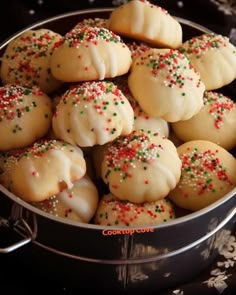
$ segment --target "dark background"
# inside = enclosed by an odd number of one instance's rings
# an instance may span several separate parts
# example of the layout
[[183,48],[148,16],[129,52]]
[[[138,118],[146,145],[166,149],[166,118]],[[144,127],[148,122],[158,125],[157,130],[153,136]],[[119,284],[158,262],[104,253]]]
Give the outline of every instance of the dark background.
[[[75,10],[86,9],[97,7],[108,7],[117,6],[123,2],[122,0],[103,0],[77,1],[63,0],[6,0],[1,2],[0,15],[0,41],[19,30],[37,21],[56,15]],[[231,27],[236,27],[236,16],[235,14],[236,0],[229,0],[230,10],[226,15],[223,11],[227,1],[221,0],[222,1],[204,0],[187,0],[183,1],[169,0],[153,0],[152,2],[166,9],[171,13],[175,15],[187,18],[207,26],[212,30],[229,35]]]

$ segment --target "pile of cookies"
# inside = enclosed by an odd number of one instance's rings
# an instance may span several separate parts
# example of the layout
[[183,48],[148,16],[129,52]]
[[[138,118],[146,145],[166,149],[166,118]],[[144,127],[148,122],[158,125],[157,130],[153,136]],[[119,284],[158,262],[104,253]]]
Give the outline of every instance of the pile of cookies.
[[29,30],[9,42],[1,59],[0,116],[0,183],[19,198],[50,214],[84,223],[114,226],[134,226],[155,225],[175,219],[177,208],[197,211],[217,201],[236,186],[236,159],[232,152],[236,145],[236,105],[233,99],[222,93],[221,89],[234,81],[236,77],[236,48],[227,37],[214,33],[203,33],[184,42],[182,24],[164,9],[145,0],[132,0],[114,9],[107,18],[84,19],[76,24],[64,35],[45,29]]

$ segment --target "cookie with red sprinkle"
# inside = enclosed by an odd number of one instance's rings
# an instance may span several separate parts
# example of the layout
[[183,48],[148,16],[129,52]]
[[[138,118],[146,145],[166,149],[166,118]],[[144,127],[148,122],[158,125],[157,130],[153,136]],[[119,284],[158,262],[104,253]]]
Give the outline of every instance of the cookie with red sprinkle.
[[114,9],[110,15],[108,22],[108,28],[118,34],[123,36],[142,41],[156,47],[174,48],[178,48],[182,43],[182,26],[175,18],[170,15],[168,11],[157,5],[145,0],[132,0]]
[[156,133],[133,130],[129,135],[119,137],[112,142],[108,143],[103,153],[103,158],[101,166],[101,175],[103,180],[113,194],[120,199],[136,203],[140,203],[160,200],[166,196],[177,184],[180,178],[181,168],[181,162],[176,149],[173,143],[165,137]]
[[102,80],[106,78],[111,78],[128,73],[131,63],[131,53],[127,45],[122,41],[121,37],[106,28],[89,26],[83,25],[85,26],[78,26],[67,33],[54,47],[53,54],[52,52],[50,67],[53,74],[59,80],[67,82],[77,82],[95,80]]
[[7,189],[23,200],[31,202],[37,202],[42,201],[54,195],[67,188],[72,188],[74,182],[78,180],[84,176],[86,172],[86,164],[82,150],[77,146],[66,143],[58,140],[42,139],[25,148],[0,153],[0,166],[3,172],[0,176],[0,183],[4,185]]
[[198,113],[188,120],[183,121],[179,121],[171,124],[172,129],[178,137],[185,142],[187,141],[199,139],[205,140],[209,140],[223,147],[228,150],[230,150],[236,147],[236,105],[234,101],[229,97],[219,92],[215,91],[205,91],[203,101],[204,99],[204,105]]
[[0,132],[1,136],[0,143],[0,151],[5,151],[18,148],[22,148],[32,144],[37,140],[45,136],[51,127],[52,111],[52,103],[50,97],[44,93],[36,86],[32,87],[28,87],[12,84],[6,84],[0,88]]
[[1,73],[0,71],[1,78],[4,84],[10,83],[14,83],[26,86],[37,86],[44,92],[48,94],[54,92],[63,84],[52,75],[50,67],[50,59],[54,45],[61,39],[61,35],[49,29],[39,29],[37,30],[29,30],[23,33],[9,42],[3,55],[1,61]]
[[203,95],[205,90],[205,86],[201,80],[200,74],[196,71],[185,55],[178,50],[170,49],[150,49],[150,50],[142,54],[133,61],[128,78],[128,82],[129,88],[133,96],[138,102],[140,106],[149,116],[160,117],[169,122],[175,122],[181,120],[187,120],[197,113],[201,108],[203,104]]
[[142,42],[138,42],[136,39],[136,41],[132,40],[133,41],[127,41],[126,43],[129,48],[131,52],[131,56],[133,61],[136,57],[138,57],[143,53],[144,53],[149,50],[150,50],[151,46],[146,43]]
[[207,90],[215,90],[220,88],[231,83],[236,77],[236,46],[230,42],[229,38],[225,36],[219,34],[213,33],[206,33],[193,37],[183,43],[179,50],[188,57],[191,62],[195,68],[200,74],[203,82]]
[[94,219],[94,223],[98,225],[107,226],[145,226],[150,225],[154,226],[175,219],[175,210],[173,205],[166,197],[160,200],[149,202],[140,203],[140,204],[129,202],[131,201],[121,200],[116,197],[111,193],[103,195],[99,202],[95,215]]
[[170,192],[168,196],[178,207],[194,211],[202,209],[218,200],[235,188],[236,184],[236,160],[234,156],[225,149],[218,145],[208,140],[191,140],[177,147],[177,150],[182,163],[181,174],[180,180],[175,189]]
[[58,138],[70,143],[85,147],[93,146],[97,144],[102,145],[113,140],[119,136],[128,134],[132,131],[134,118],[133,110],[128,100],[122,92],[112,81],[89,81],[78,84],[72,85],[62,96],[54,114],[52,120],[52,128],[55,136]]

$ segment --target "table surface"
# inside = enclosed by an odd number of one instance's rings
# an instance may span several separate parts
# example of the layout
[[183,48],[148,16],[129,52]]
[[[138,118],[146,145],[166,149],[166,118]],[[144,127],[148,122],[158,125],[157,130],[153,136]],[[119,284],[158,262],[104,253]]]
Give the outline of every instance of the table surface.
[[[40,20],[66,12],[83,9],[117,6],[127,1],[118,0],[108,1],[99,1],[93,0],[87,1],[51,0],[25,1],[9,0],[1,3],[0,18],[0,23],[1,27],[0,34],[0,41],[2,41],[16,32]],[[214,31],[228,36],[232,43],[236,44],[236,1],[232,0],[227,1],[205,0],[178,1],[170,0],[165,0],[152,2],[168,10],[171,14],[191,20],[205,26]],[[163,295],[211,294],[236,294],[236,228],[229,237],[223,251],[219,255],[214,263],[206,270],[190,282],[181,285],[176,288],[164,292]],[[35,276],[35,270],[26,270],[27,266],[19,265],[19,258],[22,253],[13,253],[0,255],[0,262],[4,275],[1,276],[0,283],[0,294],[35,294],[37,288],[37,294],[47,291],[52,291],[53,295],[58,294],[65,294],[63,295],[75,294],[74,290],[66,287],[50,286],[50,280],[40,283],[37,287],[31,285],[29,276],[26,281],[22,274],[33,271]],[[11,269],[10,273],[4,270]],[[49,287],[45,287],[47,282]],[[10,20],[6,23],[6,19]]]

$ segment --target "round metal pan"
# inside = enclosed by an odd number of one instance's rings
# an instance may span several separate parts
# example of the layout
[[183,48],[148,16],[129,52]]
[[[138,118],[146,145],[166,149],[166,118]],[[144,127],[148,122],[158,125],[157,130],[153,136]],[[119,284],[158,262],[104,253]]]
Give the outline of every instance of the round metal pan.
[[[207,267],[216,257],[220,248],[224,245],[224,236],[230,234],[234,226],[236,209],[236,188],[213,204],[194,213],[190,213],[168,222],[151,228],[147,226],[140,228],[131,227],[127,228],[119,228],[103,227],[91,224],[84,224],[53,216],[38,209],[11,193],[0,185],[0,217],[0,226],[6,226],[20,234],[20,240],[15,243],[0,248],[0,253],[9,253],[18,249],[27,244],[31,246],[30,258],[34,266],[58,280],[62,280],[75,287],[110,289],[116,290],[118,294],[123,291],[143,294],[143,291],[154,291],[167,289],[191,278]],[[112,8],[77,11],[53,17],[34,24],[16,33],[0,45],[0,56],[2,55],[7,45],[13,38],[30,29],[47,28],[63,34],[72,28],[76,23],[85,18],[107,18],[111,12]],[[176,17],[183,27],[184,41],[203,32],[210,32],[208,29],[188,20]],[[236,88],[233,83],[223,90],[228,94],[236,96]],[[181,271],[178,269],[181,264]]]

